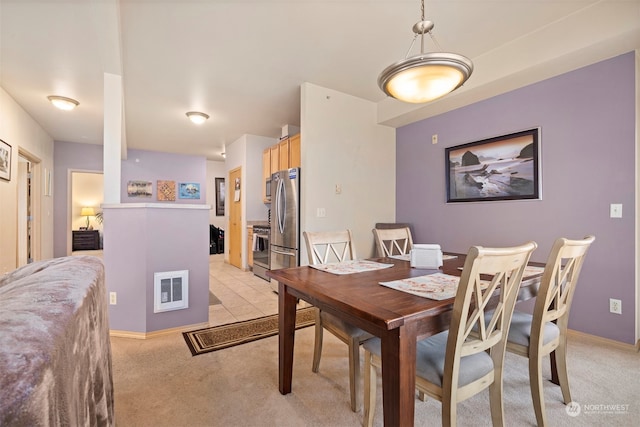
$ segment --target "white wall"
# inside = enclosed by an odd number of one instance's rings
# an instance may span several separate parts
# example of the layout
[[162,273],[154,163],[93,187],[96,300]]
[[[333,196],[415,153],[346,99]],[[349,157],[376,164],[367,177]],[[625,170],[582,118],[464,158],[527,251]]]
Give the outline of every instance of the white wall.
[[[53,171],[53,140],[13,99],[4,89],[0,88],[0,139],[12,146],[12,152],[11,181],[0,180],[0,225],[0,273],[5,273],[17,268],[17,187],[18,153],[22,151],[28,154],[30,158],[37,160],[32,190],[37,208],[34,216],[36,239],[40,241],[40,251],[35,251],[34,260],[53,258],[53,197],[43,196],[43,182],[44,170]],[[43,95],[43,102],[47,101]]]
[[[247,221],[258,221],[267,220],[269,205],[265,205],[262,201],[262,154],[264,149],[276,143],[279,139],[245,134],[237,140],[225,147],[225,177],[228,181],[229,171],[239,167],[242,167],[241,178],[241,206],[243,214],[242,223],[242,252],[243,268],[248,270]],[[228,182],[227,201],[233,197],[233,190]],[[228,206],[225,206],[225,223],[228,223]],[[228,259],[228,246],[225,241],[225,259]],[[227,233],[224,238],[227,239]]]
[[[305,82],[302,86],[301,110],[301,231],[325,231],[351,228],[355,240],[358,259],[373,256],[374,250],[372,230],[376,222],[395,222],[395,129],[377,124],[376,107],[375,103]],[[305,266],[308,262],[305,244],[301,234],[301,264]],[[326,217],[317,217],[317,208],[324,208]],[[336,194],[336,185],[341,185],[341,194]]]

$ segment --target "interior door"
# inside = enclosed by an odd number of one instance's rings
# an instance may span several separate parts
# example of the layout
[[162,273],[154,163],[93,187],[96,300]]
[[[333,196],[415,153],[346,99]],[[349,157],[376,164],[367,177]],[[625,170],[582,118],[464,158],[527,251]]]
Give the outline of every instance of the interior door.
[[242,269],[242,245],[243,241],[242,234],[242,198],[243,184],[241,181],[241,167],[229,171],[228,189],[226,198],[229,208],[229,229],[225,236],[229,252],[229,263],[238,268]]

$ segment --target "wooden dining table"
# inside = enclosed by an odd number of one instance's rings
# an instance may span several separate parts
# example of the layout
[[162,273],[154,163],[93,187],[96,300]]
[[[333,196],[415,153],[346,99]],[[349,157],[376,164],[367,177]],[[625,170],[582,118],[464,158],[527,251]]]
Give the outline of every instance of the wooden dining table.
[[[454,298],[443,300],[433,300],[382,286],[380,282],[399,280],[439,272],[459,276],[465,259],[464,254],[446,254],[454,257],[445,260],[440,270],[413,269],[408,261],[391,258],[375,258],[370,260],[393,265],[393,267],[352,274],[338,275],[307,266],[268,271],[267,275],[278,281],[279,321],[279,390],[282,395],[292,392],[292,379],[296,312],[296,303],[301,299],[358,327],[371,333],[381,339],[383,406],[384,426],[412,426],[414,421],[416,346],[417,341],[448,329]],[[535,297],[540,280],[541,273],[523,278],[518,300],[524,300]]]

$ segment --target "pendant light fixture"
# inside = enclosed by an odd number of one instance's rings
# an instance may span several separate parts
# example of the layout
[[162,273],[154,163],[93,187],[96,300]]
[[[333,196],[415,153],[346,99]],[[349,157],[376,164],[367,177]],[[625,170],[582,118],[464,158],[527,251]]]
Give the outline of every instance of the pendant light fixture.
[[431,32],[434,26],[433,22],[424,19],[424,0],[421,0],[421,20],[413,26],[414,38],[408,51],[410,51],[418,35],[421,40],[420,54],[412,56],[407,55],[404,59],[393,64],[383,70],[378,79],[378,85],[387,95],[402,101],[413,103],[423,103],[437,99],[453,91],[464,84],[473,71],[473,63],[466,57],[458,54],[442,52],[424,53],[424,34],[429,34],[439,48],[438,44]]

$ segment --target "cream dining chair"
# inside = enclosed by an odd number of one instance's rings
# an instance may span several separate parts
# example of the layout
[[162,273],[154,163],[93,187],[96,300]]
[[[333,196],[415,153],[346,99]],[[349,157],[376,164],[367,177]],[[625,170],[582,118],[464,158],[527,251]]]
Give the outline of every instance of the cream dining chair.
[[397,228],[379,229],[375,228],[372,230],[374,237],[378,257],[385,257],[397,255],[404,255],[409,253],[413,246],[413,242],[410,229],[406,226],[401,228]]
[[542,358],[548,354],[557,368],[558,379],[565,405],[571,402],[566,363],[566,338],[571,302],[586,253],[596,237],[588,236],[581,240],[571,240],[560,238],[556,240],[549,255],[541,281],[532,315],[518,310],[514,311],[507,344],[507,351],[529,358],[529,368],[530,386],[535,414],[538,426],[547,425],[545,413],[542,372]]
[[[349,359],[350,403],[352,411],[357,412],[360,405],[360,344],[373,336],[367,332],[351,325],[328,313],[318,310],[316,312],[315,339],[312,371],[318,373],[322,349],[323,333],[324,328],[348,345]],[[309,261],[310,264],[322,264],[356,259],[356,253],[350,229],[345,231],[317,232],[303,232],[306,243]]]
[[[456,425],[457,404],[489,387],[491,415],[494,426],[503,425],[504,412],[502,401],[502,373],[507,333],[524,270],[533,251],[537,246],[535,242],[529,242],[521,246],[506,248],[471,247],[467,255],[454,301],[449,330],[419,341],[416,354],[416,388],[422,398],[425,394],[440,401],[442,405],[442,422],[443,426]],[[364,385],[364,426],[371,426],[374,416],[376,385],[376,368],[381,366],[380,338],[374,338],[364,343],[365,354]],[[481,275],[494,276],[490,282],[481,279]],[[491,316],[484,315],[490,310]],[[497,297],[497,306],[493,306]]]

